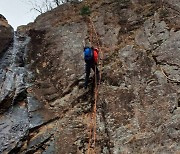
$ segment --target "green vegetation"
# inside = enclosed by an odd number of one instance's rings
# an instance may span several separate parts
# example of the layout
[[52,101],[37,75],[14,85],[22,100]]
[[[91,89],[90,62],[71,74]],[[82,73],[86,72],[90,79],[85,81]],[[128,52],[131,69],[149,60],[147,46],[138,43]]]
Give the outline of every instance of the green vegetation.
[[164,18],[168,16],[168,10],[165,8],[161,8],[159,12],[161,18]]
[[81,8],[81,12],[79,13],[83,16],[92,14],[91,13],[91,11],[89,7],[90,6],[84,6]]

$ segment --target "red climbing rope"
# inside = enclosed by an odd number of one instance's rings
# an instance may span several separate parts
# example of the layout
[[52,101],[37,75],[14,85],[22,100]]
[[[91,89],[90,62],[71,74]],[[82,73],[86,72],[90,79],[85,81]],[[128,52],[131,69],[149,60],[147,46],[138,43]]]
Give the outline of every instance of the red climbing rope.
[[[91,148],[92,150],[94,154],[95,152],[95,150],[94,150],[96,142],[96,126],[97,128],[96,124],[97,116],[96,117],[97,111],[97,103],[99,90],[99,86],[101,81],[102,73],[102,68],[103,62],[101,61],[100,66],[99,81],[98,81],[99,83],[97,84],[97,71],[95,66],[95,82],[94,99],[94,103],[92,115],[89,130],[90,128],[89,135],[88,152],[88,154],[90,154]],[[96,37],[96,41],[98,46],[100,58],[100,60],[104,60],[103,59],[103,52],[102,52],[100,47],[100,43],[97,32],[96,31],[95,27],[91,18],[89,18],[90,20],[91,29],[90,38],[90,42],[92,45],[93,41],[93,30],[94,32]],[[93,147],[92,149],[91,146],[93,143]]]

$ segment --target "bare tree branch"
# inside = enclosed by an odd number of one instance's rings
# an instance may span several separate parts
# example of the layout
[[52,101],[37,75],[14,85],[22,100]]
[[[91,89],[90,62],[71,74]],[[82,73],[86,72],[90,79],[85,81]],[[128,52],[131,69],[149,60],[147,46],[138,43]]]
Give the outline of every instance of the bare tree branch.
[[32,6],[31,12],[33,10],[40,13],[41,14],[48,11],[52,10],[54,8],[59,6],[64,3],[71,2],[79,2],[83,0],[37,0],[39,1],[35,0],[23,0],[26,1]]

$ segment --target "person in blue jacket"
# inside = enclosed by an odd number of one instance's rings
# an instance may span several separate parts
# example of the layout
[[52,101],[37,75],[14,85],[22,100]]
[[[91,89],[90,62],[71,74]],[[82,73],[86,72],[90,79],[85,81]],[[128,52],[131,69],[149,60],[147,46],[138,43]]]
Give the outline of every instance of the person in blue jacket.
[[86,72],[85,81],[84,88],[87,89],[89,78],[91,72],[91,68],[94,72],[95,74],[96,72],[96,81],[98,84],[99,80],[99,71],[97,67],[98,53],[98,49],[96,48],[86,46],[85,48],[84,46],[84,59],[86,64],[85,65],[85,74]]

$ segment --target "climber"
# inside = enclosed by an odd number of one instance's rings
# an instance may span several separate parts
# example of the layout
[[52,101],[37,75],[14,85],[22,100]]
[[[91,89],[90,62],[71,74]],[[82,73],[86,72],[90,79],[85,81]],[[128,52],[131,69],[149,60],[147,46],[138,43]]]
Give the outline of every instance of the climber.
[[86,64],[85,66],[85,70],[86,74],[84,88],[87,89],[89,77],[90,75],[90,74],[92,68],[95,74],[96,71],[96,83],[100,82],[99,81],[99,71],[97,67],[98,55],[98,49],[93,47],[89,47],[88,46],[84,47],[84,59]]

